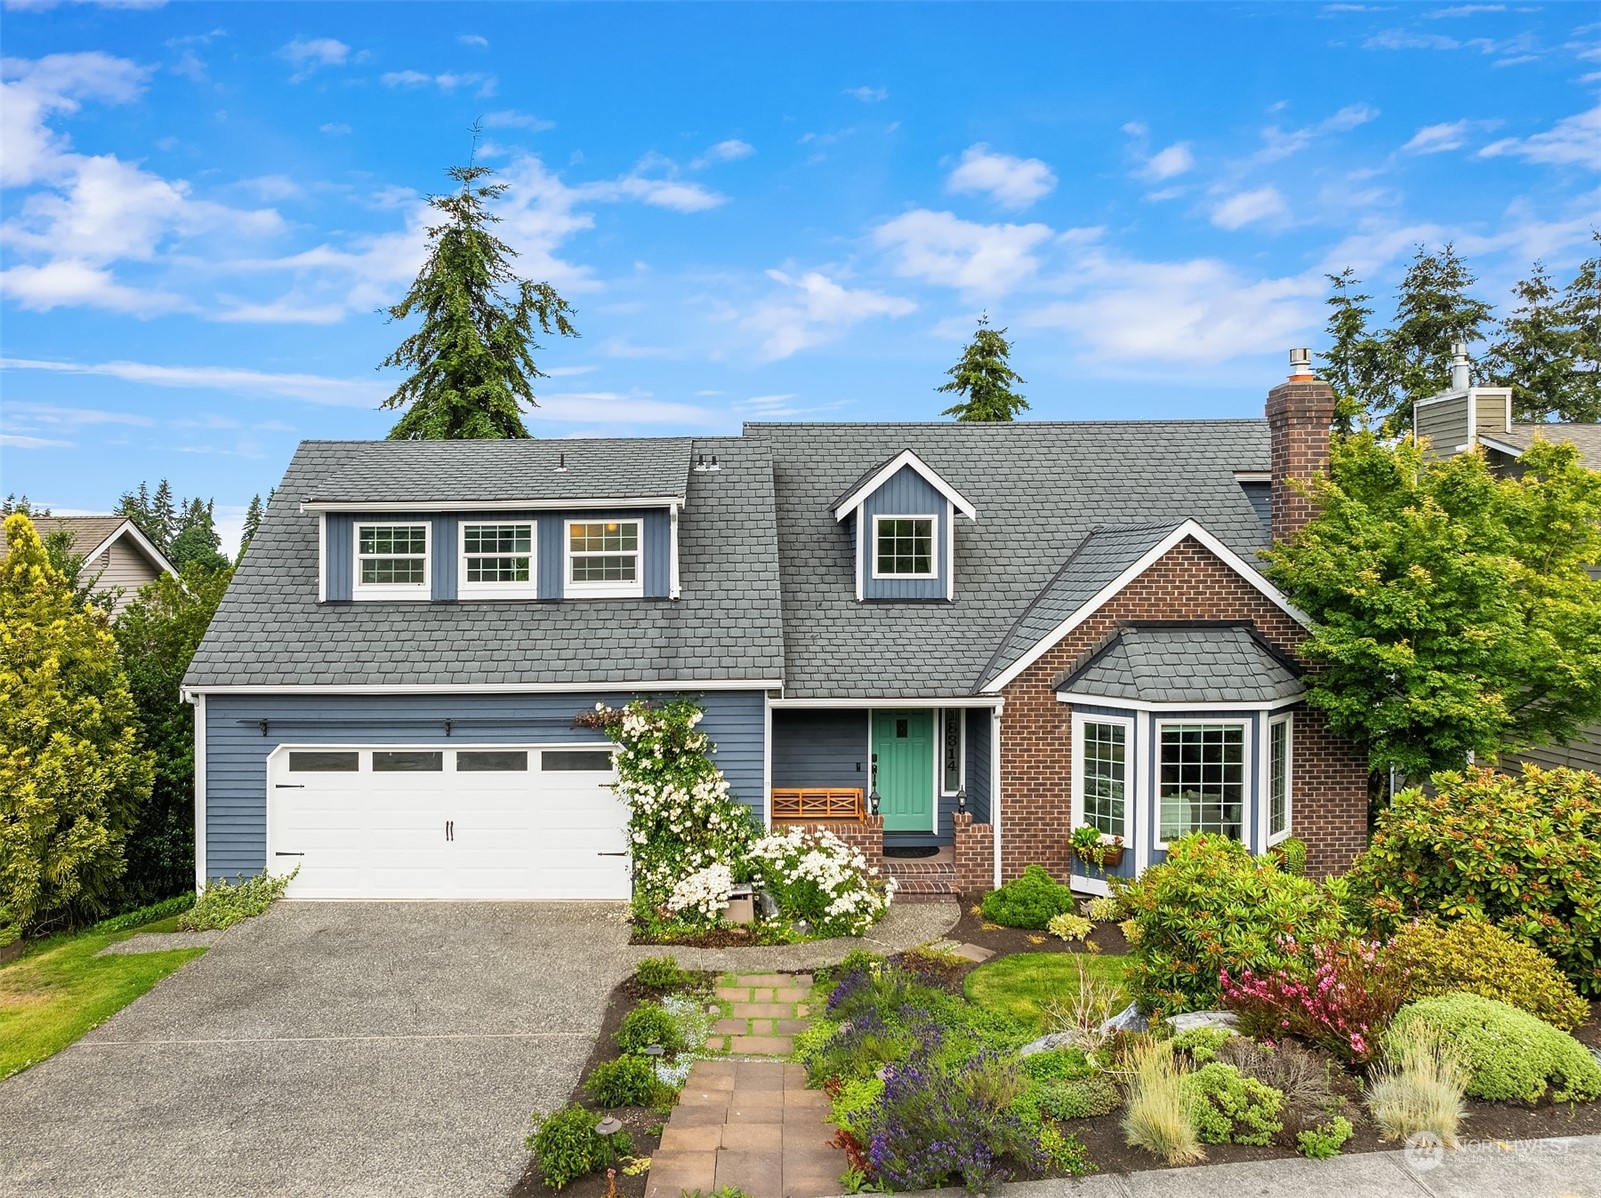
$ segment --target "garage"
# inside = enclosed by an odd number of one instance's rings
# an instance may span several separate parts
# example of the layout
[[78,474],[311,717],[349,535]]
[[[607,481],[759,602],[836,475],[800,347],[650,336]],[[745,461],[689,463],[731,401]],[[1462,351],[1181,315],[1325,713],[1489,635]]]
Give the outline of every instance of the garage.
[[616,778],[608,746],[467,745],[454,747],[399,745],[348,746],[284,745],[268,761],[267,862],[272,873],[300,869],[286,896],[309,899],[387,899],[618,900],[630,897],[626,806],[609,789]]

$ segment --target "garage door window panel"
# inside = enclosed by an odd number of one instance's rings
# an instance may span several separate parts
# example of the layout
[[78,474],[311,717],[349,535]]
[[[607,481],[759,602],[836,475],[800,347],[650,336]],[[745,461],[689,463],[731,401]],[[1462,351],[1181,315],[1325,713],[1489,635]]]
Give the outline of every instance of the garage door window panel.
[[458,751],[456,759],[457,772],[526,772],[528,768],[528,753],[524,751]]
[[536,596],[535,529],[532,523],[465,523],[461,525],[461,556],[458,594],[459,598],[532,598]]
[[636,520],[615,521],[567,521],[566,526],[566,593],[576,597],[637,597],[643,595],[643,573],[640,560],[641,522]]
[[541,769],[548,772],[609,772],[612,768],[612,753],[608,750],[562,750],[558,751],[547,751],[542,754]]
[[443,772],[443,751],[425,751],[403,750],[399,751],[374,751],[372,757],[372,768],[374,773],[424,773]]
[[356,558],[352,594],[355,599],[404,599],[425,600],[430,598],[429,525],[424,523],[358,523],[355,528]]

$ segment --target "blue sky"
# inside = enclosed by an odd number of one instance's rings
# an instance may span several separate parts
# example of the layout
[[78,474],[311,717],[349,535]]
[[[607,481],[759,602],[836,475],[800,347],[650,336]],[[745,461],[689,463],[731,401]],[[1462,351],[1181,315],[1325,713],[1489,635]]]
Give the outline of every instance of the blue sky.
[[552,281],[577,308],[582,339],[546,345],[536,436],[736,432],[744,419],[924,419],[946,406],[934,390],[983,309],[1011,332],[1033,419],[1257,415],[1291,345],[1319,344],[1326,272],[1353,265],[1383,302],[1415,244],[1455,239],[1496,304],[1537,255],[1566,278],[1601,218],[1601,27],[1594,4],[654,5],[27,3],[5,7],[0,303],[0,486],[68,511],[104,510],[138,480],[168,476],[180,494],[214,496],[230,530],[250,495],[274,485],[299,438],[382,437],[395,414],[374,410],[395,380],[374,368],[405,333],[376,312],[402,295],[422,255],[425,195],[468,155],[474,118],[486,126],[479,155],[508,185],[501,230],[528,276]]

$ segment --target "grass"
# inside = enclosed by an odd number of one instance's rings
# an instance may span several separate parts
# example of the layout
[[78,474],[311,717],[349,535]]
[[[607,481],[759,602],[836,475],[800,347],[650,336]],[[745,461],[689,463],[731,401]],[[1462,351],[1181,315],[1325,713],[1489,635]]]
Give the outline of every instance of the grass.
[[202,948],[179,949],[153,953],[95,957],[102,948],[137,932],[174,931],[177,915],[125,931],[61,936],[40,942],[19,959],[0,968],[0,1080],[24,1070],[66,1047],[152,988],[157,982],[206,950]]
[[1205,1154],[1182,1086],[1184,1072],[1170,1044],[1144,1040],[1136,1046],[1132,1063],[1134,1073],[1123,1123],[1126,1141],[1131,1145],[1141,1147],[1171,1164],[1182,1164],[1204,1159]]
[[1464,1114],[1465,1074],[1435,1029],[1420,1023],[1412,1025],[1403,1041],[1386,1058],[1371,1080],[1368,1093],[1368,1104],[1385,1140],[1404,1140],[1419,1132],[1433,1132],[1448,1147],[1455,1146],[1457,1129]]
[[986,964],[968,975],[965,985],[966,998],[979,1006],[1005,1013],[1042,1031],[1047,1030],[1046,1009],[1070,1004],[1079,992],[1079,963],[1083,964],[1088,980],[1116,993],[1111,1011],[1120,1010],[1128,1001],[1123,985],[1124,957],[1117,955],[1048,952],[1015,954]]

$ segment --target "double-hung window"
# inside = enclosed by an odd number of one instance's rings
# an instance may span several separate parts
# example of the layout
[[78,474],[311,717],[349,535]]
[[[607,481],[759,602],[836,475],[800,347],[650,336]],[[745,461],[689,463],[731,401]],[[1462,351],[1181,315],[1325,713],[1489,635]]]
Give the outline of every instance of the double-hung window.
[[1162,847],[1176,838],[1198,831],[1217,833],[1236,839],[1243,839],[1247,752],[1245,724],[1218,722],[1159,722],[1159,842]]
[[1132,722],[1127,720],[1075,714],[1075,767],[1073,781],[1073,825],[1094,827],[1106,838],[1128,836],[1128,800],[1130,789]]
[[430,599],[429,528],[428,523],[357,523],[354,529],[355,557],[352,593],[355,599]]
[[878,515],[873,518],[874,537],[873,577],[878,578],[932,578],[936,577],[935,516]]
[[461,559],[459,567],[458,594],[460,598],[534,598],[537,592],[537,575],[534,550],[535,531],[532,523],[463,523],[460,528],[461,544]]
[[641,557],[642,528],[639,520],[575,521],[566,523],[566,594],[571,596],[632,597],[643,596],[643,575]]
[[1292,717],[1287,716],[1269,722],[1267,774],[1268,816],[1268,840],[1271,844],[1289,835],[1291,824],[1291,781],[1293,748]]

